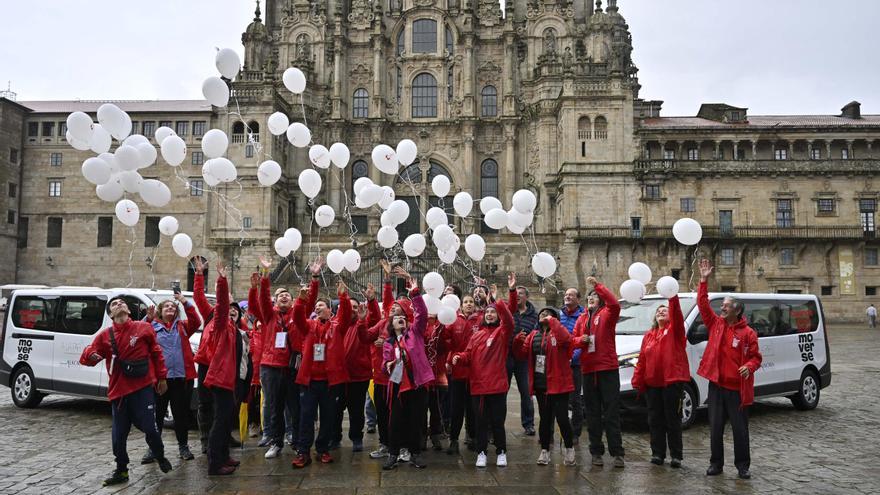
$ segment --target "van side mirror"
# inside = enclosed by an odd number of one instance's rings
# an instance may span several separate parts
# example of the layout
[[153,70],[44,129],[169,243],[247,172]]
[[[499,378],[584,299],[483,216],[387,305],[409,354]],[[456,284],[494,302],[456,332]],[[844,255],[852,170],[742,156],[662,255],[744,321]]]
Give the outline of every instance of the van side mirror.
[[691,345],[696,345],[700,343],[708,340],[708,330],[705,324],[701,323],[695,327],[692,327],[688,335],[688,340]]

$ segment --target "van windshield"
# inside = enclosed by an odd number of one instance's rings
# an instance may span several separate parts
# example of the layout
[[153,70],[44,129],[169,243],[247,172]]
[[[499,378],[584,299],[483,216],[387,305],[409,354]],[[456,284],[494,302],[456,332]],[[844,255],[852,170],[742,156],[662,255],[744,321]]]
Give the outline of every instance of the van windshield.
[[[641,335],[647,332],[651,327],[653,323],[653,318],[657,308],[662,305],[667,305],[667,299],[658,298],[654,299],[645,299],[636,305],[625,301],[621,301],[621,311],[619,320],[615,330],[618,335]],[[695,298],[691,297],[683,297],[679,296],[683,316],[684,314],[685,319],[695,304]]]

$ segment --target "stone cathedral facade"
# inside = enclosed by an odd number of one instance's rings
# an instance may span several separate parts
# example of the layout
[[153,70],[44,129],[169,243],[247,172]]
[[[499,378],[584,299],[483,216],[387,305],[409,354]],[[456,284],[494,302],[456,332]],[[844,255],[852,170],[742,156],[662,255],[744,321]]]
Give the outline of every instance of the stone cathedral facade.
[[[386,254],[375,244],[380,212],[350,208],[351,222],[340,220],[352,198],[351,183],[363,175],[391,188],[416,211],[439,205],[451,213],[451,195],[464,190],[476,197],[497,196],[507,208],[516,189],[529,188],[539,197],[532,236],[490,231],[478,218],[449,217],[459,234],[482,233],[490,249],[484,261],[471,268],[500,283],[507,269],[530,274],[529,253],[539,249],[557,255],[558,274],[543,282],[531,275],[530,285],[545,284],[533,297],[561,305],[556,288],[582,287],[590,274],[616,288],[625,278],[632,261],[648,262],[656,274],[677,276],[684,290],[695,282],[694,260],[705,255],[716,263],[714,289],[756,292],[813,292],[821,295],[829,318],[858,320],[869,302],[879,303],[880,269],[874,225],[880,185],[880,115],[863,115],[857,101],[833,115],[756,116],[741,107],[720,103],[704,103],[694,117],[661,117],[662,102],[642,100],[630,31],[615,0],[515,0],[503,13],[497,0],[267,0],[243,33],[244,68],[232,85],[233,100],[221,110],[199,101],[118,102],[144,134],[169,123],[188,141],[193,155],[175,175],[161,160],[148,171],[170,185],[175,196],[168,209],[142,209],[142,221],[133,234],[112,218],[112,205],[100,202],[77,170],[88,154],[75,151],[64,142],[61,126],[70,110],[96,111],[101,102],[36,102],[0,100],[2,139],[11,151],[0,156],[0,171],[10,185],[2,240],[16,258],[14,268],[2,267],[2,282],[119,286],[166,285],[170,279],[187,277],[186,261],[173,255],[166,240],[156,247],[155,223],[160,215],[175,214],[196,245],[195,254],[232,260],[235,292],[243,295],[258,255],[272,252],[271,243],[291,225],[311,233],[292,266],[283,261],[274,275],[278,283],[296,284],[308,253],[356,245],[365,259],[354,283],[379,282],[377,259]],[[310,165],[306,151],[267,131],[266,119],[277,110],[309,125],[315,144],[347,143],[353,154],[349,168],[321,170],[324,186],[314,202],[307,202],[295,184],[299,172]],[[199,136],[214,127],[230,134],[229,158],[238,165],[240,181],[213,193],[200,184]],[[419,146],[418,160],[395,177],[383,175],[370,164],[370,151],[379,142],[393,146],[406,137]],[[685,215],[701,222],[705,234],[698,250],[678,245],[672,238],[671,225]],[[283,165],[283,179],[270,189],[258,185],[255,168],[270,157]],[[290,65],[303,69],[309,85],[302,97],[287,92],[280,76]],[[337,221],[318,235],[311,214],[322,203],[337,211]],[[450,177],[453,192],[444,201],[431,195],[430,182],[438,173]],[[401,236],[427,230],[423,217],[415,214],[399,228]],[[439,266],[430,248],[413,269],[419,274]],[[459,265],[445,268],[449,279],[466,282],[469,272]]]

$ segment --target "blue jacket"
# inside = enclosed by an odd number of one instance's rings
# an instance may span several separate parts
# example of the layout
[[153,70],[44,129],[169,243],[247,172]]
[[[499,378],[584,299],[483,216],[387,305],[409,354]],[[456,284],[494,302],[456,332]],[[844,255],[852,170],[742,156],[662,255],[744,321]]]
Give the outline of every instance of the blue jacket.
[[509,346],[510,350],[510,356],[513,357],[513,341],[517,333],[524,333],[528,334],[538,326],[538,314],[534,307],[530,302],[526,302],[526,311],[521,313],[517,307],[513,312],[514,326],[514,330],[511,334]]
[[[579,305],[573,313],[569,314],[564,306],[560,308],[559,313],[561,323],[568,331],[571,335],[573,333],[574,327],[581,314],[585,311],[584,307]],[[581,348],[575,348],[571,362],[571,367],[580,366],[580,360]]]

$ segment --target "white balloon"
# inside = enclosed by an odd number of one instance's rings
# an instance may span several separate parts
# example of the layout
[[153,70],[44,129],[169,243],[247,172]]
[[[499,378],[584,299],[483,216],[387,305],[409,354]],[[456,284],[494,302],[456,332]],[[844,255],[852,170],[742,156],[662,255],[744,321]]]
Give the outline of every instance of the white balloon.
[[93,131],[89,142],[89,146],[92,151],[99,154],[108,152],[111,146],[112,137],[100,124],[93,124]]
[[66,121],[67,129],[72,137],[81,142],[88,143],[91,138],[93,122],[90,116],[83,112],[78,111],[69,114]]
[[122,126],[118,135],[114,135],[113,132],[110,133],[120,141],[130,134],[133,128],[133,123],[130,117],[126,112],[121,112],[124,120],[123,126]]
[[361,177],[354,182],[353,187],[353,191],[355,196],[359,196],[362,190],[369,185],[373,184],[372,180],[367,177]]
[[534,215],[532,212],[524,213],[518,210],[511,208],[508,212],[509,224],[512,223],[522,228],[523,230],[532,224]]
[[316,197],[320,190],[322,183],[321,175],[313,169],[306,169],[299,174],[298,183],[300,189],[309,199]]
[[636,280],[631,279],[626,281],[621,285],[620,290],[621,297],[628,302],[635,304],[639,303],[645,294],[645,285]]
[[443,305],[439,298],[425,293],[422,297],[424,303],[425,303],[428,314],[432,314],[436,315],[443,307]]
[[509,215],[508,217],[508,222],[506,226],[511,233],[518,235],[525,233],[525,228],[513,222]]
[[136,203],[127,199],[121,199],[116,205],[115,210],[116,216],[125,226],[133,226],[138,223],[139,215],[139,209]]
[[377,204],[383,209],[387,210],[396,197],[394,190],[389,186],[382,186],[382,195]]
[[381,187],[375,184],[371,184],[361,189],[361,191],[358,196],[363,199],[363,203],[369,206],[375,205],[381,198],[382,200],[383,191]]
[[539,276],[545,278],[552,276],[555,272],[557,267],[556,265],[556,261],[550,253],[542,252],[537,252],[532,258],[532,270]]
[[469,193],[465,192],[460,192],[455,195],[453,200],[453,204],[456,214],[460,216],[465,217],[470,213],[473,207],[473,198]]
[[484,240],[479,234],[470,234],[465,240],[465,251],[470,258],[475,261],[480,261],[484,258],[486,251],[486,245]]
[[361,257],[358,251],[354,249],[349,249],[344,252],[344,263],[345,269],[352,273],[356,272],[359,268],[361,263]]
[[227,150],[229,142],[226,133],[218,129],[211,129],[203,135],[201,145],[205,156],[209,158],[217,158],[222,156]]
[[111,176],[110,180],[106,183],[96,187],[96,194],[102,201],[113,202],[117,201],[124,195],[124,189],[118,177]]
[[148,142],[140,143],[136,146],[140,159],[140,164],[139,168],[146,168],[152,165],[156,160],[158,156],[158,153],[156,149],[152,144]]
[[90,150],[90,144],[86,141],[82,141],[72,136],[69,130],[65,134],[66,141],[75,149],[82,151]]
[[333,143],[329,149],[330,158],[334,165],[343,170],[347,165],[350,159],[350,149],[343,143]]
[[455,310],[444,305],[439,309],[437,314],[437,318],[440,323],[444,325],[450,325],[454,323],[457,319],[457,315]]
[[457,256],[456,251],[450,250],[444,250],[438,249],[437,254],[438,252],[438,257],[441,262],[445,264],[453,264]]
[[283,237],[290,243],[291,251],[295,252],[300,248],[302,241],[302,236],[300,231],[296,228],[288,228],[285,232]]
[[362,209],[366,209],[370,208],[371,205],[369,205],[365,202],[363,198],[359,196],[355,196],[354,202],[357,208]]
[[189,256],[192,250],[193,243],[191,237],[184,233],[177,233],[172,239],[172,247],[176,254],[181,257],[186,258]]
[[441,208],[437,207],[432,207],[427,211],[426,216],[426,221],[430,229],[434,229],[440,225],[444,225],[447,224],[447,217],[445,212]]
[[149,144],[149,140],[145,136],[138,134],[134,134],[129,136],[121,142],[124,145],[131,146],[137,148],[139,144],[145,143]]
[[109,167],[111,174],[111,176],[119,172],[119,169],[116,163],[115,157],[112,153],[106,152],[108,153],[103,153],[99,154],[97,158],[103,160]]
[[323,205],[318,207],[315,213],[315,220],[318,225],[323,228],[329,226],[334,221],[335,217],[335,211],[331,206],[327,205]]
[[397,243],[399,238],[399,234],[395,228],[390,226],[385,226],[380,228],[377,234],[377,240],[380,246],[384,248],[390,248],[394,247]]
[[163,159],[171,166],[178,166],[185,160],[187,148],[185,141],[177,135],[169,135],[161,143],[160,148]]
[[452,250],[455,246],[455,241],[456,237],[451,227],[447,224],[442,224],[433,229],[432,240],[434,244],[439,250],[448,251]]
[[286,257],[292,252],[290,241],[284,237],[280,237],[275,240],[274,245],[275,252],[282,257]]
[[278,182],[280,179],[282,172],[280,165],[276,162],[272,160],[267,160],[258,167],[257,176],[260,183],[264,186],[271,186]]
[[165,216],[160,219],[158,227],[160,232],[164,235],[171,236],[178,232],[179,224],[176,218],[172,216]]
[[391,175],[396,175],[398,171],[399,167],[397,156],[394,150],[389,145],[381,144],[374,147],[371,154],[371,158],[374,165],[383,173]]
[[119,173],[119,180],[126,192],[131,193],[139,193],[143,180],[142,176],[137,171],[124,171]]
[[418,151],[416,144],[412,140],[404,139],[398,143],[396,150],[396,158],[403,166],[407,166],[413,163],[417,157]]
[[345,258],[343,252],[337,249],[332,249],[334,250],[329,251],[326,258],[327,266],[332,272],[337,274],[341,272],[345,267]]
[[391,213],[393,221],[398,225],[406,221],[410,214],[410,209],[409,204],[402,200],[396,200],[391,203],[388,209],[389,213]]
[[87,159],[83,162],[81,170],[84,177],[91,183],[97,185],[107,184],[111,177],[111,167],[104,160],[98,157],[92,157]]
[[290,124],[289,119],[286,114],[279,112],[275,112],[269,116],[267,123],[268,128],[271,134],[275,136],[280,136],[286,132]]
[[172,128],[166,126],[162,126],[155,130],[154,136],[155,142],[161,145],[165,139],[171,136],[176,134]]
[[662,297],[670,298],[678,294],[679,290],[679,285],[678,281],[674,278],[670,276],[664,276],[657,280],[656,287],[658,292]]
[[139,192],[140,196],[148,205],[156,207],[164,207],[171,201],[171,190],[163,183],[154,179],[146,179],[141,185]]
[[480,204],[480,209],[483,215],[487,215],[491,210],[496,209],[501,209],[503,212],[503,206],[500,200],[492,196],[488,196],[481,199]]
[[139,168],[141,161],[141,155],[136,147],[125,145],[121,145],[115,151],[114,155],[116,163],[120,170],[125,171],[131,171],[136,170]]
[[212,105],[218,107],[226,107],[230,97],[230,91],[225,81],[220,78],[215,76],[211,76],[204,80],[202,87],[202,93],[206,100]]
[[329,150],[321,144],[317,144],[310,147],[309,152],[309,159],[316,167],[324,169],[329,168],[331,161]]
[[640,262],[634,262],[628,269],[628,274],[630,278],[638,281],[642,283],[642,284],[646,284],[650,282],[652,278],[652,274],[651,270],[647,264]]
[[444,306],[448,307],[455,311],[457,311],[460,307],[460,303],[461,303],[460,299],[457,295],[453,294],[446,294],[441,298],[441,302],[442,302]]
[[286,133],[288,140],[293,146],[302,148],[308,146],[311,140],[311,132],[308,127],[303,124],[298,122],[294,122],[287,129]]
[[291,67],[285,70],[282,77],[284,86],[290,91],[295,94],[300,94],[305,90],[306,84],[306,79],[304,73],[298,68]]
[[241,67],[241,61],[237,52],[229,48],[223,48],[216,53],[215,60],[215,64],[218,71],[224,77],[231,80],[237,75]]
[[699,243],[702,237],[702,229],[700,224],[696,221],[690,218],[681,218],[674,223],[673,228],[673,234],[675,238],[679,243],[690,246]]
[[449,178],[444,175],[438,175],[433,178],[431,183],[431,187],[433,192],[437,197],[442,198],[446,197],[450,190],[451,184]]
[[515,210],[524,213],[533,213],[537,205],[537,198],[530,190],[522,189],[513,194],[512,201],[512,205]]
[[202,174],[206,184],[212,188],[220,183],[220,179],[213,173],[213,167],[216,159],[210,159],[204,162],[202,169]]
[[443,277],[438,273],[433,271],[428,273],[423,277],[422,286],[427,294],[439,299],[442,295],[445,285]]
[[486,225],[493,229],[501,229],[507,225],[507,212],[499,208],[495,208],[487,213],[484,218]]
[[404,241],[403,246],[405,254],[410,257],[415,257],[419,256],[423,253],[426,246],[426,239],[421,233],[410,234]]
[[397,224],[395,224],[391,216],[390,212],[384,210],[380,216],[380,225],[384,227],[385,226],[396,227]]
[[132,124],[128,115],[117,106],[111,103],[105,103],[100,106],[97,111],[97,118],[99,123],[115,138],[120,141],[126,138],[130,133],[132,129]]
[[214,158],[211,168],[211,174],[219,180],[226,183],[234,181],[237,177],[237,170],[234,164],[225,157]]

